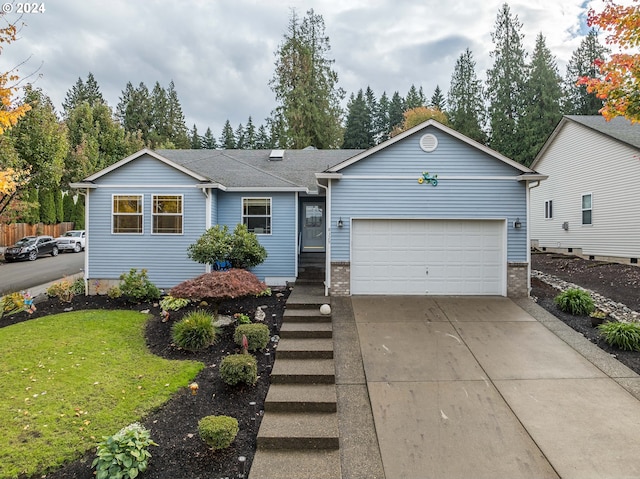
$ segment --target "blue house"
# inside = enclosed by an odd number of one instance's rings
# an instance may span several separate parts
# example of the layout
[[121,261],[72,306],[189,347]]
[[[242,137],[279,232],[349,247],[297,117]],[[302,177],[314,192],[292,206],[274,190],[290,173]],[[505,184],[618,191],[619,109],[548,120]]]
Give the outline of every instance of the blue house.
[[117,282],[120,274],[132,268],[147,269],[151,280],[159,287],[168,288],[207,271],[209,267],[188,259],[186,249],[212,225],[246,224],[268,251],[268,259],[252,271],[269,285],[282,285],[297,279],[299,260],[310,252],[325,259],[326,294],[492,295],[527,296],[529,288],[528,210],[529,188],[547,178],[431,119],[369,150],[143,150],[71,186],[86,196],[87,234],[85,276],[91,293],[102,292]]

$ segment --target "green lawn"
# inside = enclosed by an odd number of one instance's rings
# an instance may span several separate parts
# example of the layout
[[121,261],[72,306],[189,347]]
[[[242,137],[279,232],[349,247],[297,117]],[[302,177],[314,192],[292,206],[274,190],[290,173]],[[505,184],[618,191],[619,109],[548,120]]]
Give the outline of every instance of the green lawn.
[[29,476],[78,457],[91,448],[104,436],[112,435],[124,426],[142,418],[145,414],[167,401],[172,394],[189,383],[203,367],[202,363],[191,361],[170,361],[152,355],[145,346],[144,326],[148,316],[138,312],[126,311],[94,310],[72,312],[35,319],[0,329],[0,458],[0,478],[15,478],[22,474]]

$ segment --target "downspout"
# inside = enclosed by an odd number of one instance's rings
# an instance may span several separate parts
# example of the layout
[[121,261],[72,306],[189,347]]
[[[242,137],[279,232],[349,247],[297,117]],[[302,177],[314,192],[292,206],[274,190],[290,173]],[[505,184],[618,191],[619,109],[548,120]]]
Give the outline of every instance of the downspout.
[[89,252],[90,248],[89,213],[89,190],[88,188],[85,190],[77,190],[78,195],[83,195],[85,198],[85,237],[84,260],[84,278],[85,295],[88,295],[89,291],[88,279],[89,277]]
[[316,185],[324,189],[325,191],[325,203],[326,216],[325,225],[326,229],[325,238],[326,245],[325,250],[325,296],[329,296],[329,286],[331,283],[331,270],[330,266],[331,252],[331,202],[330,178],[328,181],[328,185],[324,187],[316,178]]
[[[211,191],[209,188],[202,188],[202,191],[206,198],[205,203],[205,231],[211,228],[212,198]],[[211,273],[211,265],[206,263],[205,268],[205,273]]]
[[541,184],[541,180],[536,180],[536,184],[532,186],[528,181],[527,185],[526,200],[527,215],[526,219],[527,223],[526,239],[527,251],[527,260],[528,267],[527,288],[529,295],[531,291],[531,251],[530,228],[530,190],[536,188]]

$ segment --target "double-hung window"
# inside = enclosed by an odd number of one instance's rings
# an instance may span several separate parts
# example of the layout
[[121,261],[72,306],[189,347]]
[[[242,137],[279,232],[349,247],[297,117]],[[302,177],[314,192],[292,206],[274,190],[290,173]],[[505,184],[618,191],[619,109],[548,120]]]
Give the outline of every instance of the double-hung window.
[[592,194],[590,193],[588,194],[582,194],[582,225],[592,225]]
[[143,195],[113,195],[112,200],[112,234],[143,234]]
[[152,234],[183,234],[183,195],[152,195]]
[[546,201],[545,202],[545,219],[552,219],[553,217],[553,202],[552,200],[548,200]]
[[248,230],[256,234],[271,234],[271,198],[243,198],[242,201],[243,204],[242,219],[243,224],[247,226]]

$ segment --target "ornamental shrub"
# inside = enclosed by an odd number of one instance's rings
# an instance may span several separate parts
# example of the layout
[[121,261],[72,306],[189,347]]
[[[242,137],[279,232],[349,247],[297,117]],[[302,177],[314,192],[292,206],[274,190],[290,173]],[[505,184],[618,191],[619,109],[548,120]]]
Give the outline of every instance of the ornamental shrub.
[[234,341],[241,346],[243,335],[247,338],[249,351],[263,350],[267,345],[270,338],[270,334],[268,326],[264,324],[254,323],[256,324],[241,324],[236,327],[234,334]]
[[640,323],[615,322],[606,322],[597,326],[605,341],[610,345],[623,350],[634,351],[640,351]]
[[236,437],[239,431],[238,420],[229,416],[212,416],[203,417],[198,423],[198,431],[201,438],[211,449],[216,450],[223,449],[229,447]]
[[256,266],[264,262],[267,256],[267,250],[259,243],[256,234],[249,232],[245,224],[237,224],[232,234],[226,225],[217,225],[207,230],[195,243],[188,246],[187,254],[190,259],[203,264],[212,264],[230,262],[234,268],[246,269]]
[[172,338],[175,344],[186,350],[194,352],[203,350],[215,342],[217,334],[212,322],[212,317],[207,311],[199,310],[188,314],[181,320],[173,325],[172,330]]
[[191,302],[189,299],[181,298],[174,297],[170,295],[166,295],[161,299],[160,304],[161,309],[165,311],[177,311],[187,306]]
[[220,364],[220,375],[222,379],[227,385],[234,386],[240,383],[244,383],[250,385],[254,385],[257,381],[257,361],[255,357],[249,354],[234,354],[224,357]]
[[92,464],[92,468],[96,468],[96,479],[110,479],[114,478],[125,479],[133,479],[146,470],[148,465],[148,461],[151,456],[147,449],[151,445],[158,446],[150,437],[150,432],[137,422],[122,429],[113,436],[105,437],[97,446],[97,455]]
[[119,286],[121,293],[128,301],[137,303],[156,300],[160,298],[161,294],[160,290],[148,279],[147,270],[143,269],[138,273],[137,268],[132,268],[129,272],[121,274],[120,278],[121,282]]
[[584,290],[576,288],[570,288],[556,296],[554,300],[555,304],[563,311],[575,315],[587,315],[594,311],[595,307],[592,299],[589,293]]
[[19,292],[14,292],[0,297],[0,319],[5,315],[15,314],[22,311],[26,309],[25,302],[25,298],[23,294]]

